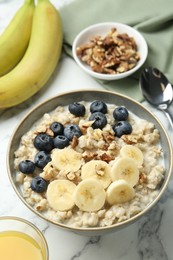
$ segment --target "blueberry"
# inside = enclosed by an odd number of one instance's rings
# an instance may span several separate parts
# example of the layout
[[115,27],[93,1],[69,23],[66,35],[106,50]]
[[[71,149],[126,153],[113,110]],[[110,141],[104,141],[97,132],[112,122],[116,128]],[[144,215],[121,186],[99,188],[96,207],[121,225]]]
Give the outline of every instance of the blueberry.
[[116,108],[115,109],[113,112],[113,117],[116,119],[114,120],[121,121],[126,121],[128,117],[129,114],[127,109],[125,107],[121,106],[120,106]]
[[46,166],[49,161],[51,161],[51,157],[50,154],[49,154],[44,151],[39,151],[35,156],[34,160],[35,164],[37,167],[42,169]]
[[92,102],[90,106],[90,111],[91,113],[98,112],[102,112],[104,114],[108,113],[107,112],[107,106],[104,102],[100,101],[99,101],[95,100],[97,101]]
[[37,135],[34,140],[34,144],[35,148],[39,150],[39,151],[43,151],[50,152],[53,148],[53,141],[52,137],[44,133],[41,133]]
[[62,149],[68,146],[69,144],[69,139],[66,137],[62,135],[59,135],[55,137],[54,140],[54,147],[57,148]]
[[22,173],[26,174],[30,174],[33,173],[35,169],[35,165],[32,161],[28,160],[24,160],[20,162],[19,165],[19,169]]
[[31,189],[36,192],[38,193],[42,193],[42,192],[46,191],[48,184],[48,182],[46,180],[39,176],[37,176],[33,178],[31,182]]
[[127,121],[120,121],[113,126],[114,133],[115,131],[115,136],[120,137],[125,134],[130,134],[132,132],[132,128],[131,124]]
[[93,112],[89,118],[90,121],[94,121],[92,125],[92,128],[97,129],[97,128],[102,129],[103,129],[103,128],[107,123],[107,119],[105,115],[103,113],[99,112],[95,112],[94,114]]
[[61,135],[63,134],[64,126],[60,123],[58,122],[54,122],[50,125],[50,129],[53,131],[54,135],[54,136]]
[[84,116],[85,114],[85,112],[86,110],[84,105],[76,102],[75,102],[71,104],[70,104],[68,108],[69,108],[70,113],[76,116]]
[[74,124],[71,124],[67,125],[64,129],[64,136],[68,138],[67,139],[71,141],[72,140],[74,136],[79,137],[83,134],[82,133],[78,125]]

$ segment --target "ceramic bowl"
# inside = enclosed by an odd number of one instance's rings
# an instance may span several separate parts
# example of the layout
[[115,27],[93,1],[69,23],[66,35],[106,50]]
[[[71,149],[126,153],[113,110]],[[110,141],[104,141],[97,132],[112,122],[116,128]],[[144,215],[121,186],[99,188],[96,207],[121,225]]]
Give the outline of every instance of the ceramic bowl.
[[[148,50],[147,44],[143,36],[138,31],[131,27],[125,24],[113,22],[104,22],[106,23],[101,23],[92,25],[86,28],[79,33],[74,40],[73,44],[72,49],[73,56],[76,62],[85,72],[94,77],[99,79],[106,80],[116,80],[121,79],[127,77],[132,74],[136,71],[142,66],[146,59],[147,58]],[[87,64],[81,61],[76,52],[76,48],[82,45],[87,43],[95,36],[104,36],[113,28],[117,28],[117,30],[120,34],[122,33],[126,33],[131,37],[133,37],[137,45],[137,47],[140,57],[140,59],[135,67],[125,72],[117,74],[106,74],[94,72]]]
[[[163,194],[168,184],[171,175],[173,158],[172,155],[172,149],[169,138],[164,128],[158,119],[147,109],[142,105],[134,100],[126,96],[112,92],[107,91],[87,90],[80,91],[76,91],[64,93],[47,100],[37,106],[28,113],[20,123],[15,130],[13,134],[9,143],[8,149],[7,160],[8,174],[12,185],[15,191],[24,204],[32,211],[38,216],[54,224],[58,227],[84,235],[101,235],[110,232],[115,231],[119,229],[129,225],[144,215],[156,204]],[[16,182],[16,175],[17,173],[14,166],[14,152],[18,149],[21,138],[29,129],[32,125],[46,113],[48,113],[53,110],[59,105],[64,106],[69,104],[73,102],[78,102],[83,100],[90,102],[94,100],[101,100],[107,103],[125,106],[129,110],[133,113],[142,118],[154,123],[155,127],[159,130],[160,134],[161,144],[164,156],[165,172],[165,177],[158,194],[154,200],[141,212],[127,220],[107,227],[79,228],[69,227],[63,224],[48,220],[41,212],[34,210],[32,206],[28,204],[22,195],[21,189],[19,183]]]

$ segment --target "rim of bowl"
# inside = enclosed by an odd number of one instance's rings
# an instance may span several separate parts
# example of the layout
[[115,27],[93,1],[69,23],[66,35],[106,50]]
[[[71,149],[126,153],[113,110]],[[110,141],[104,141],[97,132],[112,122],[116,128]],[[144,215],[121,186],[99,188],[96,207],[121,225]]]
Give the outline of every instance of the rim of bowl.
[[[8,176],[13,188],[20,199],[24,204],[28,208],[35,214],[41,218],[54,225],[73,232],[82,232],[83,235],[86,232],[91,233],[104,231],[106,232],[119,230],[122,226],[126,227],[128,224],[132,224],[142,216],[146,214],[160,199],[165,191],[169,182],[173,168],[173,152],[171,142],[166,130],[160,120],[147,108],[137,101],[125,95],[110,91],[106,90],[96,90],[85,89],[81,90],[67,91],[53,97],[47,99],[43,101],[30,110],[23,118],[16,127],[13,132],[11,136],[10,140],[8,144],[6,161],[7,165]],[[170,155],[170,163],[168,172],[167,177],[158,194],[151,203],[148,204],[142,211],[126,220],[109,226],[99,227],[74,227],[63,224],[47,218],[42,214],[38,212],[30,205],[26,201],[22,195],[18,190],[12,178],[10,169],[9,158],[11,144],[16,133],[20,126],[33,112],[52,100],[62,96],[81,92],[94,92],[106,94],[107,93],[121,97],[130,101],[136,105],[140,107],[154,118],[154,119],[161,128],[167,141]]]
[[[116,80],[124,78],[132,74],[140,68],[144,63],[147,57],[148,53],[148,46],[146,41],[142,34],[134,28],[126,24],[115,22],[106,22],[102,23],[99,23],[91,25],[82,30],[75,38],[72,45],[72,53],[75,60],[78,65],[86,72],[90,75],[97,78],[105,80]],[[135,67],[125,72],[118,74],[106,74],[95,72],[90,68],[90,66],[81,61],[79,57],[77,56],[76,52],[76,48],[81,45],[87,43],[92,36],[100,35],[100,34],[104,35],[113,27],[117,27],[117,30],[120,31],[122,30],[132,37],[134,37],[135,40],[137,44],[138,48],[142,48],[142,50],[139,49],[139,53],[141,54],[141,59],[140,59]],[[101,28],[104,28],[105,26],[104,33],[100,32]],[[88,39],[84,41],[82,41],[82,40],[83,37]],[[90,31],[91,31],[91,36],[87,36]],[[96,31],[98,30],[99,32]],[[140,40],[140,45],[139,43]]]
[[23,218],[14,216],[0,216],[0,221],[3,220],[12,220],[24,223],[25,224],[26,224],[34,229],[41,239],[44,245],[46,255],[46,259],[48,260],[49,258],[49,253],[48,244],[45,237],[39,228],[35,225],[29,221]]

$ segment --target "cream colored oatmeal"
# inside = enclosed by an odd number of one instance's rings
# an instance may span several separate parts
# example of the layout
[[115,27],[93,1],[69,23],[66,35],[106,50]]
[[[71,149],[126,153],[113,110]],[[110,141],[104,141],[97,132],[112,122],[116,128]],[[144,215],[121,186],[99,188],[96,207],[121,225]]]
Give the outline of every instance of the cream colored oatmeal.
[[[42,214],[50,220],[70,226],[77,227],[98,227],[109,226],[128,219],[142,211],[148,204],[152,202],[159,192],[159,188],[164,178],[164,168],[159,133],[154,124],[138,117],[125,108],[127,115],[123,117],[120,107],[113,104],[107,104],[98,112],[91,109],[92,102],[90,103],[82,101],[76,104],[83,107],[77,108],[77,115],[70,110],[68,106],[62,107],[60,106],[50,113],[46,113],[42,118],[35,123],[32,127],[21,139],[20,145],[15,155],[16,180],[21,186],[22,194],[25,199],[34,209]],[[121,111],[115,113],[115,109]],[[42,146],[42,142],[48,142]],[[53,123],[58,122],[58,126]]]

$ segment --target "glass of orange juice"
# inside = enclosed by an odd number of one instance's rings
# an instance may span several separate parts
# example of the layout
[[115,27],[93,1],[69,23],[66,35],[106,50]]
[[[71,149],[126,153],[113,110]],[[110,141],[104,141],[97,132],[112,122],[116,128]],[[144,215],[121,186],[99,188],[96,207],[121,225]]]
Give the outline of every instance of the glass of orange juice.
[[48,251],[48,246],[45,238],[39,229],[31,223],[21,218],[15,217],[0,217],[0,259],[7,260],[12,260],[10,259],[17,260],[49,260]]

